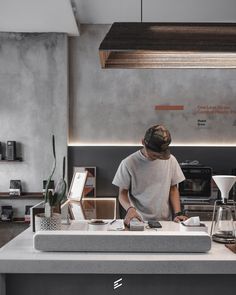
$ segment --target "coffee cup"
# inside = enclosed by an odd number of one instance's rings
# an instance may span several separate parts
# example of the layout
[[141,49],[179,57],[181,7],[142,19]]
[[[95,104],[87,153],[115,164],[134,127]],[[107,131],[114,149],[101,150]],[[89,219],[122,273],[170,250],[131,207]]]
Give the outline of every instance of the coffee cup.
[[106,231],[108,228],[108,222],[105,221],[100,219],[92,219],[92,220],[88,222],[89,230],[92,231]]

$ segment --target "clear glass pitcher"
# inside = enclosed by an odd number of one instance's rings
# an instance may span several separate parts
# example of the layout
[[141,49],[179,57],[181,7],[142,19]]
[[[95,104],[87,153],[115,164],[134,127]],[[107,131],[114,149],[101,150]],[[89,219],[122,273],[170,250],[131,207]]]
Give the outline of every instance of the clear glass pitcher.
[[215,219],[213,222],[212,235],[212,239],[217,242],[228,244],[229,243],[235,243],[235,231],[233,217],[231,207],[225,204],[223,204],[218,207]]

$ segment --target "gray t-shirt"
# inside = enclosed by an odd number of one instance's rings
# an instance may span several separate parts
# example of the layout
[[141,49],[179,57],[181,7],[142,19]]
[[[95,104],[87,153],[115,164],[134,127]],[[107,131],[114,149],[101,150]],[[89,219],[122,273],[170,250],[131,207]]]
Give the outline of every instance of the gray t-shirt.
[[112,183],[120,188],[129,190],[129,197],[130,201],[141,215],[144,220],[150,220],[154,219],[161,220],[171,220],[171,215],[169,203],[169,197],[170,187],[183,181],[185,178],[181,169],[176,159],[172,154],[168,160],[163,160],[157,159],[153,161],[146,158],[139,150],[126,158],[122,161],[117,171]]

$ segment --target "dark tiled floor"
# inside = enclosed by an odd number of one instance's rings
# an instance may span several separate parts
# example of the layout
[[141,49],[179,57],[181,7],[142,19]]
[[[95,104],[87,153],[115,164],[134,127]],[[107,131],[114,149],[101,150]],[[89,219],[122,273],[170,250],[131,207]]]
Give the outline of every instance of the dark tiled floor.
[[29,224],[21,222],[1,222],[0,220],[0,247],[1,247],[12,239],[27,228],[29,227]]

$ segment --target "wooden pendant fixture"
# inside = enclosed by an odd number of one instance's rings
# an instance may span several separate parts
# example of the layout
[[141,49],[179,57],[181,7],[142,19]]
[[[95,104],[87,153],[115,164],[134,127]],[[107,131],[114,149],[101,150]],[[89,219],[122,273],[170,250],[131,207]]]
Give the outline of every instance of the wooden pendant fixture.
[[100,45],[99,50],[100,59],[102,68],[125,68],[129,69],[146,68],[236,68],[236,23],[114,23]]

